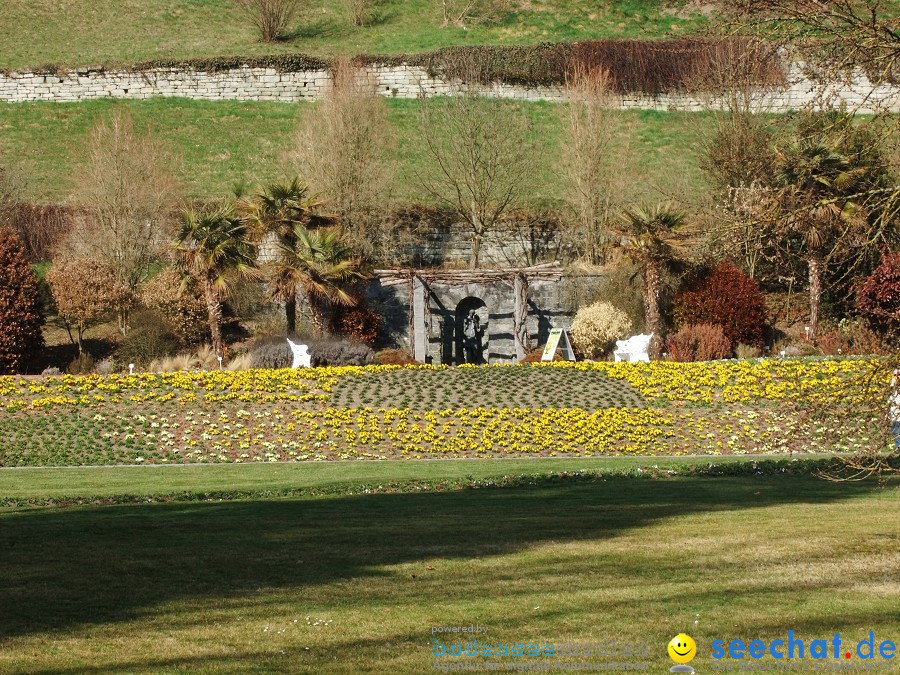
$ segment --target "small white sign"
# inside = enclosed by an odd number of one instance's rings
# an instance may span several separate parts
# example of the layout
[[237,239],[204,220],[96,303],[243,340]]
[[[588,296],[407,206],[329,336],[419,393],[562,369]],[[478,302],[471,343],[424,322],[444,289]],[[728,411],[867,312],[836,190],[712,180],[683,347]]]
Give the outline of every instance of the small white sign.
[[561,350],[563,357],[568,360],[575,361],[576,359],[570,342],[566,330],[561,328],[551,330],[550,334],[541,359],[543,361],[552,361],[557,350]]

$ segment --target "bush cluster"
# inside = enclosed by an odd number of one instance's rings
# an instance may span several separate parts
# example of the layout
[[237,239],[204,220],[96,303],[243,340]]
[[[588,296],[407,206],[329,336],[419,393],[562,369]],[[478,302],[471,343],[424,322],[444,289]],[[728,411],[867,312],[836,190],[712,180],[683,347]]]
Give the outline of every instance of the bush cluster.
[[765,299],[760,289],[759,283],[728,263],[721,263],[709,275],[701,276],[689,283],[674,296],[673,305],[675,325],[679,327],[688,325],[707,324],[719,325],[732,345],[740,343],[750,346],[762,347],[766,318]]
[[900,329],[900,251],[896,252],[885,252],[877,268],[858,285],[856,292],[856,307],[875,329],[885,333],[896,334]]
[[24,372],[33,356],[43,347],[42,327],[44,319],[39,300],[38,286],[27,257],[24,244],[18,235],[5,228],[0,228],[0,374],[12,374]]
[[668,339],[666,345],[669,360],[679,362],[719,360],[725,358],[731,353],[732,347],[731,343],[724,333],[722,326],[710,324],[700,324],[696,325],[686,325]]
[[579,309],[572,324],[570,332],[576,347],[586,358],[596,359],[605,356],[614,345],[615,341],[627,337],[631,332],[633,327],[631,321],[625,312],[606,302],[599,302]]
[[115,356],[119,362],[125,364],[134,363],[143,368],[147,367],[151,361],[175,354],[179,350],[180,341],[169,327],[165,319],[156,311],[145,309],[134,312],[130,317],[131,329],[126,336],[122,338],[116,350]]
[[369,346],[374,346],[381,331],[383,323],[383,317],[362,300],[357,305],[349,308],[342,308],[339,312],[335,322],[335,332],[340,335],[362,343]]
[[145,283],[141,290],[141,303],[146,307],[159,313],[182,347],[187,347],[198,344],[206,338],[209,331],[207,309],[196,283],[188,283],[182,291],[182,277],[174,268],[167,268]]

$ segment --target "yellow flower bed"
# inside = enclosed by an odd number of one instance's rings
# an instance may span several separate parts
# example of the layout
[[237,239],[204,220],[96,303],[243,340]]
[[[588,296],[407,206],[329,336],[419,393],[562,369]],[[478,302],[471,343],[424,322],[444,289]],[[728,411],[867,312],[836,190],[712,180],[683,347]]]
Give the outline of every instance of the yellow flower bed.
[[[799,401],[879,404],[884,402],[885,373],[867,389],[861,386],[878,362],[867,359],[740,361],[701,363],[562,363],[481,367],[472,373],[490,396],[492,372],[499,368],[548,368],[596,371],[634,387],[645,399],[657,401],[652,408],[610,407],[588,410],[577,407],[456,407],[431,411],[415,404],[399,407],[335,407],[330,396],[335,385],[354,387],[346,378],[367,378],[406,367],[383,366],[100,376],[0,379],[0,465],[172,462],[237,462],[446,457],[724,454],[854,451],[867,446],[885,425],[871,415],[839,415],[822,422],[800,411]],[[412,369],[441,370],[423,365]]]

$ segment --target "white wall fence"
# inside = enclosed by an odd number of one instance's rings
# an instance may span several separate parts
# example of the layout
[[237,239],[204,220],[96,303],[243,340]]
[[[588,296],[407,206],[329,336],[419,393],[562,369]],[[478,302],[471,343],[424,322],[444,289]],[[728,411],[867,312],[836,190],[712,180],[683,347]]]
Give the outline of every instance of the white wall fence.
[[[0,74],[0,102],[54,101],[69,102],[107,98],[142,99],[156,97],[180,97],[205,100],[250,100],[292,102],[319,99],[331,85],[331,76],[328,70],[286,71],[270,68],[243,66],[216,72],[191,69],[155,68],[140,71],[79,68],[64,73],[49,73],[26,71]],[[757,90],[753,94],[755,107],[761,111],[782,112],[809,107],[837,107],[843,104],[860,112],[889,111],[900,112],[900,85],[874,86],[863,72],[852,73],[843,81],[823,85],[810,80],[796,64],[789,69],[786,85],[778,88]],[[421,66],[371,64],[363,68],[362,76],[379,94],[387,97],[414,98],[422,94],[429,96],[451,95],[463,90],[463,83],[432,76]],[[719,107],[713,96],[668,93],[658,95],[630,94],[614,97],[610,106],[626,109],[693,110]],[[494,83],[475,87],[484,96],[522,100],[563,101],[566,97],[562,86],[531,87],[504,83]]]

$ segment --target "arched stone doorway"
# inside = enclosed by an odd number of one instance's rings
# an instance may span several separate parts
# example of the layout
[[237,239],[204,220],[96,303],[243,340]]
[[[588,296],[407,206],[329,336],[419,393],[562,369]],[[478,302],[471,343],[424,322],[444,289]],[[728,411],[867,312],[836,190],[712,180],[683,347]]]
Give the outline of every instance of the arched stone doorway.
[[468,296],[459,302],[456,307],[455,314],[454,337],[455,353],[454,364],[459,365],[465,363],[484,364],[485,360],[484,356],[488,346],[488,313],[486,309],[486,303],[480,298],[473,296]]

